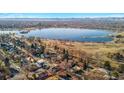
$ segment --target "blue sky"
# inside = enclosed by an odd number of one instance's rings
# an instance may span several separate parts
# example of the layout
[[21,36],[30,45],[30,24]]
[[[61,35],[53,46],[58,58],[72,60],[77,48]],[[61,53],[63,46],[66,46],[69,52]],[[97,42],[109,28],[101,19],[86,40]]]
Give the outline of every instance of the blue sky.
[[124,17],[124,13],[0,13],[0,18],[83,18],[88,17],[92,18],[97,17]]

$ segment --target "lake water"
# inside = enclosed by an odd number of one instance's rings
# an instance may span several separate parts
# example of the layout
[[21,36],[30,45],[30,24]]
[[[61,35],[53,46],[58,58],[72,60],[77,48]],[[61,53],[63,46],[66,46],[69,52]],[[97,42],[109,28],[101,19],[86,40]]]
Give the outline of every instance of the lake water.
[[[78,29],[74,28],[76,29],[70,28],[46,28],[44,29],[38,30],[38,29],[30,31],[30,32],[23,34],[22,34],[18,31],[14,31],[12,32],[11,30],[11,33],[15,33],[19,35],[23,35],[27,37],[35,37],[33,36],[43,38],[53,39],[68,40],[74,41],[89,42],[105,42],[112,41],[112,38],[108,36],[114,32],[105,30],[96,29],[98,30],[84,29]],[[10,31],[0,31],[2,33],[10,33]]]

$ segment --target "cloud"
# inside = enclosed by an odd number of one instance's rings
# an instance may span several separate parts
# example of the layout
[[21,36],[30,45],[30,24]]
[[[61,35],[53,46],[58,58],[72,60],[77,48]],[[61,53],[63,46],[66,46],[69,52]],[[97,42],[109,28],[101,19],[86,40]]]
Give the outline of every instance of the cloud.
[[6,14],[0,14],[0,18],[31,18],[32,16],[31,15],[27,15],[20,13],[9,13],[11,14],[8,13]]

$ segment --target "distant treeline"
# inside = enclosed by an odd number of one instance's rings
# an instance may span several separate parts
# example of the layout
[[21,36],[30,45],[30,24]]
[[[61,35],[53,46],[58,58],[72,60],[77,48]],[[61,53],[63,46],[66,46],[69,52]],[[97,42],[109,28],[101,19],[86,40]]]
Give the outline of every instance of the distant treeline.
[[49,19],[27,18],[18,19],[14,18],[15,19],[8,18],[0,19],[0,29],[3,30],[18,29],[35,28],[39,29],[46,28],[55,27],[60,28],[64,27],[65,28],[77,28],[94,29],[102,29],[109,30],[120,31],[124,31],[124,18],[71,18],[65,19],[67,18],[61,19],[60,18],[56,19],[58,18],[54,19],[56,18],[50,19],[49,17]]

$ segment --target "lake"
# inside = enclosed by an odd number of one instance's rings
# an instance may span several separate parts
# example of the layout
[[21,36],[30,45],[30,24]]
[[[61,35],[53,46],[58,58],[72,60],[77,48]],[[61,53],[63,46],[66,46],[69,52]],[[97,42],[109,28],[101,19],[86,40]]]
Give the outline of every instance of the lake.
[[89,29],[85,29],[69,28],[44,28],[46,29],[42,29],[38,30],[40,29],[33,30],[29,32],[23,34],[18,31],[0,31],[0,33],[4,34],[7,33],[16,33],[18,35],[23,35],[27,37],[35,37],[33,36],[37,37],[50,39],[54,39],[67,40],[73,41],[88,42],[108,42],[114,40],[110,37],[108,36],[113,33],[112,31],[104,30],[97,29],[95,30]]

